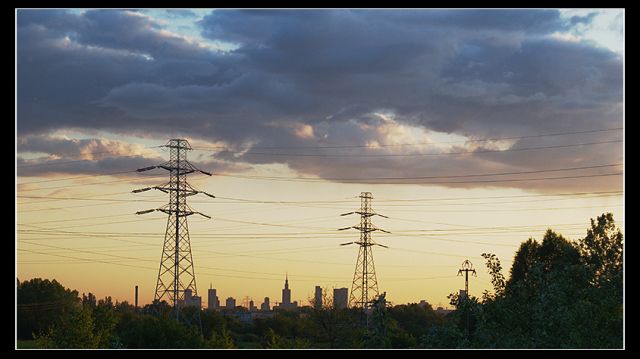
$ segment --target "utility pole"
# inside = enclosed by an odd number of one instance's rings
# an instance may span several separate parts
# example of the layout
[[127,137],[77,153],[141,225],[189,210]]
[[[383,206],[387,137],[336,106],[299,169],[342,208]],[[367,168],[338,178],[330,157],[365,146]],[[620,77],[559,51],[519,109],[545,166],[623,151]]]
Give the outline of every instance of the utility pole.
[[[391,233],[378,228],[371,223],[371,217],[377,215],[381,217],[388,218],[373,211],[371,207],[371,201],[373,198],[370,192],[361,192],[361,209],[357,211],[341,214],[343,216],[354,214],[359,214],[361,218],[359,226],[354,226],[337,229],[339,230],[356,229],[360,231],[360,241],[339,244],[341,245],[357,244],[360,246],[353,279],[349,303],[351,307],[361,307],[366,315],[373,302],[378,296],[378,286],[371,247],[377,245],[385,248],[389,247],[374,242],[371,236],[372,232],[378,230],[382,232]],[[368,314],[367,316],[367,327],[368,325]]]
[[468,299],[469,296],[468,293],[468,278],[469,272],[471,272],[473,276],[477,276],[472,264],[469,260],[465,260],[462,264],[462,268],[458,270],[458,272],[457,276],[461,276],[464,271],[465,275],[465,295]]
[[213,174],[198,169],[187,160],[187,151],[192,149],[188,141],[184,139],[171,139],[165,147],[170,148],[170,160],[164,164],[142,168],[136,171],[141,172],[161,168],[167,170],[170,176],[169,182],[159,186],[148,187],[131,191],[135,194],[153,189],[169,194],[169,203],[159,208],[135,212],[139,215],[159,211],[168,215],[165,237],[156,286],[155,299],[159,301],[166,299],[173,304],[177,321],[180,315],[179,306],[184,300],[184,291],[190,289],[193,295],[197,295],[197,289],[187,221],[187,217],[196,213],[209,219],[212,218],[192,209],[186,203],[187,197],[202,193],[212,198],[216,196],[200,191],[187,184],[186,175],[197,171],[209,176]]
[[473,276],[477,276],[472,264],[469,260],[465,260],[462,264],[461,270],[459,269],[457,276],[461,276],[464,271],[465,275],[465,292],[464,298],[459,298],[459,302],[464,300],[466,303],[466,326],[465,331],[467,340],[469,340],[470,320],[470,309],[471,311],[470,302],[466,299],[469,299],[468,284],[468,276],[470,271]]

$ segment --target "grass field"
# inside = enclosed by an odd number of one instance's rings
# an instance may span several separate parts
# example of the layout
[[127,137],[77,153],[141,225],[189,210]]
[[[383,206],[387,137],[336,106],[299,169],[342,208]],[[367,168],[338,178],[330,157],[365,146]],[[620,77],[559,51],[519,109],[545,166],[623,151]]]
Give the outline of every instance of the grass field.
[[20,349],[38,349],[39,347],[37,345],[35,340],[18,340],[17,343],[17,348]]

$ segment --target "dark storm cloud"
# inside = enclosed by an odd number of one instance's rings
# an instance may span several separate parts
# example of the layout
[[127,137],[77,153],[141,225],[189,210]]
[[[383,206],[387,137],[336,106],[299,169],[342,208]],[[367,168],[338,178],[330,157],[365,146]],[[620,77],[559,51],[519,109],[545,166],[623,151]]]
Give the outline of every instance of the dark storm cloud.
[[[24,153],[40,154],[45,153],[47,157],[38,157],[28,160],[18,157],[17,162],[18,175],[27,177],[57,173],[58,174],[113,174],[122,177],[140,177],[135,169],[161,164],[167,162],[159,148],[147,148],[143,146],[130,144],[122,141],[101,139],[68,139],[43,135],[28,135],[22,137],[17,141],[18,151]],[[240,171],[246,169],[246,165],[212,159],[201,154],[192,154],[190,162],[199,168],[209,171]]]
[[[55,129],[98,130],[148,137],[187,136],[209,141],[224,141],[237,149],[251,143],[258,146],[306,146],[337,144],[387,143],[390,135],[368,130],[363,125],[379,126],[374,112],[392,113],[399,131],[416,128],[482,138],[622,127],[622,61],[615,53],[588,45],[555,39],[550,34],[593,21],[594,14],[563,20],[555,10],[367,11],[259,11],[218,10],[199,22],[204,37],[237,46],[234,51],[220,52],[168,32],[151,18],[128,11],[90,11],[77,15],[61,11],[22,10],[18,12],[18,136],[42,134]],[[385,157],[362,160],[352,157],[333,159],[252,155],[261,149],[253,149],[238,157],[231,152],[220,153],[219,157],[256,163],[284,162],[303,173],[329,177],[365,175],[388,177],[390,172],[410,177],[436,172],[447,173],[457,168],[485,172],[547,168],[588,161],[610,163],[620,160],[621,148],[605,151],[596,145],[576,150],[557,150],[545,161],[537,161],[534,153],[519,152],[497,155],[478,154],[457,159],[442,157]],[[615,137],[610,132],[582,136],[549,138],[549,145],[595,141]],[[356,153],[382,153],[386,150],[358,149]],[[337,154],[319,149],[316,154]]]

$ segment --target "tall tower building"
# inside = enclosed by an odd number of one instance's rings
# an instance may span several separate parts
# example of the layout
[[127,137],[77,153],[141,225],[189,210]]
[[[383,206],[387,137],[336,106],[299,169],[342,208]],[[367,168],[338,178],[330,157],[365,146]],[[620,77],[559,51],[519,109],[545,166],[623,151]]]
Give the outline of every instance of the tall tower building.
[[269,297],[265,297],[264,300],[264,301],[261,306],[261,311],[269,311],[271,310],[270,306],[270,302]]
[[228,297],[226,300],[226,308],[229,309],[235,309],[236,305],[236,300],[232,297]]
[[316,286],[315,288],[314,307],[316,309],[322,309],[322,304],[323,306],[322,299],[322,289],[320,286]]
[[218,308],[219,308],[220,304],[219,303],[219,299],[217,296],[217,290],[212,288],[211,288],[209,289],[208,290],[208,309],[210,310],[214,310]]
[[282,291],[282,298],[281,307],[283,308],[287,308],[291,306],[291,292],[289,288],[288,281],[288,273],[286,276],[284,289]]
[[334,288],[334,295],[333,300],[334,308],[337,309],[343,309],[348,307],[348,288]]

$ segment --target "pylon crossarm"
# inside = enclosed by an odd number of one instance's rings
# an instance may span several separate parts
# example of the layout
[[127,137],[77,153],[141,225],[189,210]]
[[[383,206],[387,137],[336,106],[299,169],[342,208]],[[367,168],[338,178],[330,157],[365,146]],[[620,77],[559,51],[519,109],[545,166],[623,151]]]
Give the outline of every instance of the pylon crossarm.
[[366,212],[356,211],[352,213],[356,213],[361,215],[361,217],[371,217],[376,214],[374,213]]
[[137,172],[141,172],[151,170],[156,168],[159,166],[151,166],[142,168],[136,170]]
[[153,188],[158,190],[164,193],[170,193],[164,188],[166,187],[161,187],[155,186],[157,187],[153,187]]
[[217,198],[213,195],[203,191],[201,191],[197,192],[205,195],[211,198]]
[[353,228],[359,230],[364,233],[369,233],[380,229],[373,227],[365,227],[355,226],[351,228]]
[[157,189],[162,191],[165,193],[176,191],[181,193],[181,195],[185,195],[189,194],[191,195],[199,193],[199,191],[170,186],[167,184],[168,185],[154,187],[152,188]]
[[200,215],[206,218],[210,219],[213,217],[204,214],[200,212],[193,212]]
[[195,172],[195,170],[183,167],[178,167],[170,166],[160,165],[159,168],[162,168],[168,171],[177,171],[179,175],[184,175],[189,174]]
[[147,191],[152,189],[152,187],[148,187],[144,188],[138,189],[132,191],[132,193],[139,193]]

